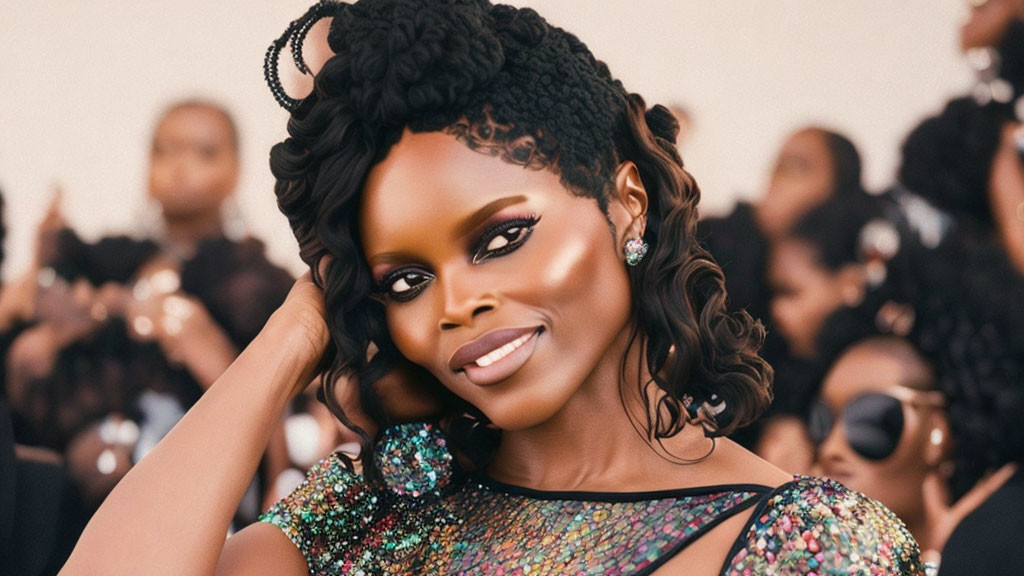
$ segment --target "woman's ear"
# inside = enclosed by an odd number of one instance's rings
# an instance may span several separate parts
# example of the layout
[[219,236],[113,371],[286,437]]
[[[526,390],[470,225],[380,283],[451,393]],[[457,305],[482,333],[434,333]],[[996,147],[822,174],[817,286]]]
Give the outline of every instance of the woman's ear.
[[648,202],[648,196],[636,166],[632,161],[625,161],[618,167],[615,177],[615,190],[609,203],[609,216],[616,229],[621,244],[628,238],[644,235]]

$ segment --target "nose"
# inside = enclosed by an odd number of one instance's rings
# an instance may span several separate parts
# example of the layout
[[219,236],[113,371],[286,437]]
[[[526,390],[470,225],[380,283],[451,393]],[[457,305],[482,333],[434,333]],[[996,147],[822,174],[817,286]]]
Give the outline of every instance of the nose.
[[460,327],[470,327],[480,315],[497,308],[498,300],[488,288],[477,279],[463,270],[439,276],[435,282],[439,284],[437,292],[442,300],[442,311],[439,321],[439,329],[443,331],[451,330]]

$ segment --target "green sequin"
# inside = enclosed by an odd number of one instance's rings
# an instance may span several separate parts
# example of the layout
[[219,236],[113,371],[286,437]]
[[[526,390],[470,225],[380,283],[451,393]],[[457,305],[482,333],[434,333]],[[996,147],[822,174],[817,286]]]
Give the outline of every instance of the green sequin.
[[376,449],[388,487],[373,490],[333,455],[310,469],[306,482],[260,518],[281,528],[303,553],[314,575],[410,575],[414,574],[484,576],[587,575],[646,575],[730,514],[754,512],[723,569],[723,576],[784,575],[921,575],[916,545],[902,524],[884,507],[831,481],[802,476],[777,489],[756,486],[716,487],[648,493],[601,494],[540,492],[505,486],[485,479],[454,476],[443,435],[433,426],[419,425],[390,429]]

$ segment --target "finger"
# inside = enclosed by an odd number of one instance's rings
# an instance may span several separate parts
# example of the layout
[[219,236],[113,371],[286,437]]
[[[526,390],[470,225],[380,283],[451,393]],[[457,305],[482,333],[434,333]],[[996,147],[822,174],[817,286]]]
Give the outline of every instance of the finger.
[[947,514],[952,498],[950,489],[947,481],[936,471],[932,471],[927,474],[922,485],[922,494],[924,506],[925,516],[933,522]]
[[63,221],[62,206],[64,195],[63,187],[59,184],[55,184],[53,195],[47,207],[43,223],[50,226]]
[[286,298],[286,301],[301,302],[310,306],[322,318],[325,314],[325,308],[323,294],[321,290],[313,282],[311,273],[308,270],[297,279]]
[[333,258],[329,255],[325,255],[320,258],[317,264],[318,277],[322,280],[326,277],[327,269]]
[[949,512],[958,522],[972,512],[1008,481],[1017,471],[1016,464],[1011,463],[1005,465],[996,471],[978,481],[964,496],[959,499]]

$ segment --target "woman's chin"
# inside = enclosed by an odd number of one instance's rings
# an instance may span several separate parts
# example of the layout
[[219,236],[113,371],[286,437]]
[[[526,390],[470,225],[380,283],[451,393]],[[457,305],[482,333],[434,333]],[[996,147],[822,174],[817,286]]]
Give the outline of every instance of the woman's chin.
[[510,403],[500,406],[479,407],[492,424],[503,431],[510,432],[522,431],[538,427],[551,420],[558,411],[560,405],[540,405],[535,402],[526,405],[522,404],[514,405]]

